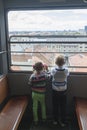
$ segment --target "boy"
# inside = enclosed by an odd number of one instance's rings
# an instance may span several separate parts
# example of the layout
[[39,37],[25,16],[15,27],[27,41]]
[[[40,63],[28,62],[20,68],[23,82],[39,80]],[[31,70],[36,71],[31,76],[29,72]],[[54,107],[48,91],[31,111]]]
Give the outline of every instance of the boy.
[[[63,128],[65,126],[65,122],[66,110],[66,99],[67,83],[67,78],[69,74],[68,69],[64,66],[65,62],[65,59],[63,55],[59,55],[56,59],[55,63],[57,66],[52,68],[51,70],[52,80],[52,88],[53,96],[52,94],[53,100],[53,108],[54,120],[53,124],[54,124],[56,125],[58,121],[59,123]],[[59,112],[60,109],[60,114]],[[59,118],[60,116],[60,120]]]

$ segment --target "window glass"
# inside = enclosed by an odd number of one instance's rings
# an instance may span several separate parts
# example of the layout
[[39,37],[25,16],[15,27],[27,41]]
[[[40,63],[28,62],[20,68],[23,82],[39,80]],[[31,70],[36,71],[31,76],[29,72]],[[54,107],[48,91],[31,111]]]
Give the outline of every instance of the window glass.
[[87,72],[87,9],[75,9],[69,10],[35,10],[13,11],[9,11],[8,14],[8,26],[9,38],[8,42],[9,46],[8,45],[9,57],[9,69],[15,71],[30,71],[32,70],[32,66],[35,62],[40,61],[47,64],[49,66],[49,70],[55,63],[55,59],[58,55],[62,54],[65,55],[66,61],[66,66],[68,66],[71,72]]

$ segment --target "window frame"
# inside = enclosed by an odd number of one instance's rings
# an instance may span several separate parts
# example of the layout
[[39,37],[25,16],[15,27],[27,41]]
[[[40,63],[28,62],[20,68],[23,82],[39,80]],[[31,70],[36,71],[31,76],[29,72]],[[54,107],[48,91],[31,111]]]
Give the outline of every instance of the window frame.
[[[10,40],[9,40],[9,36],[8,36],[7,44],[8,44],[8,58],[9,60],[8,60],[8,69],[9,69],[9,72],[19,72],[20,74],[21,72],[26,72],[27,73],[27,72],[31,72],[31,71],[17,71],[15,70],[15,71],[10,70],[10,66],[11,66],[11,55],[10,55],[11,53],[9,53],[10,52]],[[31,9],[31,8],[28,8],[28,9],[19,9],[19,10],[17,9],[16,11],[22,11],[23,10],[23,11],[28,11],[28,10],[45,10],[45,9],[41,9],[41,8],[33,8]],[[84,73],[84,74],[87,74],[87,72],[71,72],[73,74],[74,73],[75,74],[76,73],[76,74],[83,74]],[[15,11],[15,10],[12,9],[8,10],[8,13],[9,11]],[[9,32],[7,31],[7,35],[9,35]],[[8,25],[7,25],[7,28],[8,28]],[[74,8],[75,9],[75,8]],[[77,9],[77,8],[76,9]],[[81,8],[82,9],[82,8]],[[50,9],[51,10],[51,9]],[[55,10],[55,9],[54,9]],[[60,9],[61,10],[61,9]],[[66,9],[67,10],[67,9]],[[8,20],[7,21],[8,21]],[[8,30],[8,29],[7,30]],[[86,42],[87,42],[87,41]],[[83,42],[82,42],[83,43]],[[66,44],[66,43],[65,43]],[[73,44],[73,43],[72,43]],[[84,67],[83,67],[84,68]]]

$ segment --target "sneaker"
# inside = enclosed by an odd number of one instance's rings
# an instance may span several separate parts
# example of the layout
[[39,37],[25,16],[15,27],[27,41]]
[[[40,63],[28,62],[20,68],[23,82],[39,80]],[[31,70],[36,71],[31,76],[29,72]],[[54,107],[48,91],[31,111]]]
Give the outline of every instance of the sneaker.
[[58,121],[61,127],[65,127],[66,125],[66,124],[59,120],[60,121]]
[[53,125],[57,125],[57,121],[53,121]]

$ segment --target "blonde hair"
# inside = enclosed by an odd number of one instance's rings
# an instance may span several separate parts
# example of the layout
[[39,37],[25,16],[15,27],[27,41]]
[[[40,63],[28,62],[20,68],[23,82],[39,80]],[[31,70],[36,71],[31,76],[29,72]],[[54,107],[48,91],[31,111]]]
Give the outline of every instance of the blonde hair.
[[65,57],[62,55],[60,55],[56,58],[55,63],[56,65],[61,66],[65,64]]

